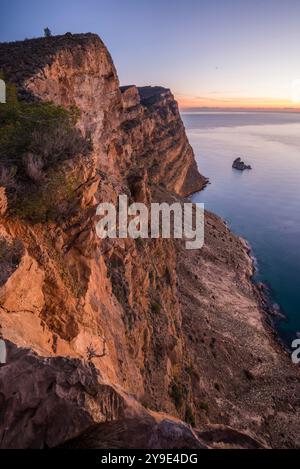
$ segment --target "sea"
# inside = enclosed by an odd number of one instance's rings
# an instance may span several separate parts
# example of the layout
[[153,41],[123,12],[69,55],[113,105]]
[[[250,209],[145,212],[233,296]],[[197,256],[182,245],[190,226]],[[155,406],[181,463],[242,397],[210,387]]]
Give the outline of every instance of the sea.
[[[300,113],[278,112],[195,112],[182,114],[188,137],[194,151],[200,172],[210,179],[210,183],[206,189],[192,196],[193,202],[203,202],[207,209],[221,216],[236,234],[246,239],[249,243],[256,261],[257,269],[255,280],[266,284],[269,288],[271,300],[284,315],[285,319],[276,320],[276,327],[282,341],[289,347],[295,338],[300,337]],[[239,171],[232,168],[232,162],[238,157],[251,166],[253,170]]]

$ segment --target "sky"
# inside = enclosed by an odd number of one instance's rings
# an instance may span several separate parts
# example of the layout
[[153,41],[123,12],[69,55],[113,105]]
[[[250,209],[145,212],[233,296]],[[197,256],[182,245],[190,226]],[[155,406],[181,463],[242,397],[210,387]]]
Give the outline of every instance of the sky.
[[300,108],[300,0],[107,0],[0,0],[0,41],[11,41],[42,36],[44,27],[49,27],[53,34],[92,32],[99,34],[109,49],[117,68],[121,84],[158,85],[170,87],[182,108],[199,108],[203,107],[224,108]]

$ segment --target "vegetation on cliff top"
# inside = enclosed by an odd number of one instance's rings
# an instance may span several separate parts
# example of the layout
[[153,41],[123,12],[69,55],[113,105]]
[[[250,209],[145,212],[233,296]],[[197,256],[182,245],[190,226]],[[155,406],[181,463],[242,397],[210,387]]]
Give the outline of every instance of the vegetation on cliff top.
[[83,137],[76,125],[80,112],[74,107],[67,110],[62,107],[46,102],[25,102],[18,99],[16,89],[13,84],[7,83],[7,104],[0,104],[0,185],[5,187],[9,195],[11,211],[21,217],[33,222],[44,222],[52,220],[65,200],[71,196],[75,183],[63,168],[62,163],[79,155],[87,155],[91,150],[91,140]]

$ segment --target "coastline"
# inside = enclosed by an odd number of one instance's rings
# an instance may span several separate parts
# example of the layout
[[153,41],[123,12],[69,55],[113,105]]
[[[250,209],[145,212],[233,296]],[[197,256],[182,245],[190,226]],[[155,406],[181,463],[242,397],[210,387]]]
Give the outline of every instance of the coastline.
[[[290,350],[287,345],[280,336],[279,332],[276,327],[275,320],[287,320],[287,318],[284,314],[281,309],[277,310],[275,309],[270,290],[267,284],[255,281],[255,276],[259,268],[259,259],[255,255],[249,241],[242,237],[239,238],[243,244],[252,263],[253,271],[252,269],[251,281],[258,297],[258,300],[261,305],[262,310],[264,319],[265,325],[270,331],[270,333],[274,336],[276,341],[280,346],[283,351],[290,355]],[[276,306],[280,308],[280,304]]]
[[[252,264],[252,271],[250,276],[250,280],[252,284],[260,305],[263,312],[265,326],[269,329],[271,334],[275,336],[275,339],[282,349],[290,355],[291,350],[286,342],[281,337],[275,323],[276,320],[289,320],[282,310],[279,304],[272,301],[272,293],[267,283],[255,281],[255,276],[259,270],[259,260],[254,253],[251,243],[246,239],[233,231],[230,225],[230,221],[226,220],[214,212],[215,216],[220,218],[225,225],[233,234],[239,238]],[[206,183],[204,187],[197,191],[193,191],[189,196],[189,198],[205,190],[210,183],[211,185],[210,179],[205,177]]]

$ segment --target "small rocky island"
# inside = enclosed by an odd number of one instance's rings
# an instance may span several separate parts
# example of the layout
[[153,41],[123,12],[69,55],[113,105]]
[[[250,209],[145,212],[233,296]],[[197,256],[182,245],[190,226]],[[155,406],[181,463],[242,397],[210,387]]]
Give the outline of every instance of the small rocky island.
[[240,157],[239,157],[235,159],[232,166],[233,168],[242,171],[246,170],[250,170],[253,168],[249,165],[246,165],[241,159]]

